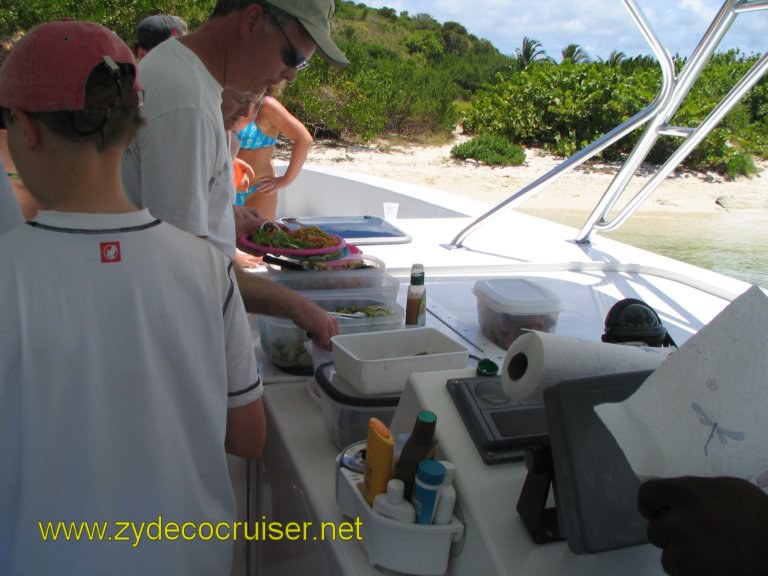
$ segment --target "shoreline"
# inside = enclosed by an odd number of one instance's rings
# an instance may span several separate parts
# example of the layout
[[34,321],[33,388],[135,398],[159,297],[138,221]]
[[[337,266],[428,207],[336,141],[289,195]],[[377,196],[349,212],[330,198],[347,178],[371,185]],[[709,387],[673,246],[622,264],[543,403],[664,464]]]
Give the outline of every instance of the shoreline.
[[[438,146],[406,144],[392,145],[384,141],[368,145],[347,145],[332,141],[316,141],[310,149],[306,164],[347,170],[416,184],[453,193],[495,205],[557,166],[562,160],[537,149],[526,149],[526,160],[523,165],[508,167],[491,167],[472,161],[461,161],[450,158],[450,151],[453,146],[470,138],[459,135],[453,142]],[[713,214],[740,211],[768,213],[768,162],[762,160],[758,164],[759,174],[751,178],[741,177],[733,181],[727,181],[715,174],[677,170],[664,181],[638,209],[637,214],[659,212],[664,213]],[[560,212],[589,214],[612,180],[620,165],[616,163],[589,162],[559,177],[515,208],[521,211],[539,215],[550,209]],[[619,206],[641,189],[655,171],[655,166],[644,166],[633,179],[620,200]],[[277,158],[287,159],[290,151],[278,150]]]

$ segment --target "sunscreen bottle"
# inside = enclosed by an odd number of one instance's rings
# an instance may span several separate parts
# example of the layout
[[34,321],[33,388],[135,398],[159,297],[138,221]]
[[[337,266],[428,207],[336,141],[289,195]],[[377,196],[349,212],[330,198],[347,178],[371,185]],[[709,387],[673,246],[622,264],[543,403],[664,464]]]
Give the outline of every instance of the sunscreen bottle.
[[402,522],[411,523],[415,522],[415,511],[413,505],[403,498],[403,494],[404,486],[401,480],[392,478],[388,483],[386,494],[380,494],[375,497],[373,504],[373,509],[378,513],[389,518]]
[[433,520],[434,524],[439,525],[450,524],[456,500],[456,492],[453,483],[453,479],[455,471],[455,466],[448,461],[440,460],[439,462],[445,467],[445,476],[442,484],[439,489],[439,496]]
[[422,460],[419,464],[415,482],[411,501],[414,507],[416,514],[416,523],[421,524],[432,524],[439,501],[440,489],[443,483],[445,475],[445,468],[440,462],[433,460]]
[[437,417],[432,411],[422,410],[418,415],[410,436],[403,446],[400,456],[395,467],[394,477],[403,481],[405,498],[410,500],[417,469],[419,462],[429,457],[433,452],[435,447],[434,438]]
[[394,454],[394,438],[386,425],[379,418],[372,417],[369,421],[365,461],[364,484],[364,495],[369,505],[373,504],[374,498],[378,495],[386,492],[388,482],[391,478]]

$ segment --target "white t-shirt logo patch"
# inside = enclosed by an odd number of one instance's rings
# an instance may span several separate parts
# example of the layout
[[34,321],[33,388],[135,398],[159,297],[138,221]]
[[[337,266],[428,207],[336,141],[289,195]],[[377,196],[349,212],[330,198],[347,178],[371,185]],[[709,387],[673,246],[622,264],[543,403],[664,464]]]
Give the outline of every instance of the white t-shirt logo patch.
[[100,242],[101,263],[107,263],[120,262],[121,260],[120,242]]

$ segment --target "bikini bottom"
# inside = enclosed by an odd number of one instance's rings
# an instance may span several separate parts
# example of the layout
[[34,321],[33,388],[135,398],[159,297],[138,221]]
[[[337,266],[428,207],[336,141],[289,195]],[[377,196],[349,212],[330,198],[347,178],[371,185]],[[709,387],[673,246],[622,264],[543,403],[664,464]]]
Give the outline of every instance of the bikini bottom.
[[245,204],[246,199],[256,192],[260,186],[258,183],[249,187],[247,191],[241,192],[240,191],[236,192],[235,205],[242,206]]

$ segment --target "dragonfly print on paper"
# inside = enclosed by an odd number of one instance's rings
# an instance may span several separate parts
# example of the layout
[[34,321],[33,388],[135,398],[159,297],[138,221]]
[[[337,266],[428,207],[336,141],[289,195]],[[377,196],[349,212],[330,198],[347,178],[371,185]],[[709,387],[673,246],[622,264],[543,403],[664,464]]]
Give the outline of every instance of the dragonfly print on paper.
[[694,402],[691,405],[693,410],[699,417],[699,421],[701,424],[711,428],[709,435],[704,446],[705,457],[707,457],[709,445],[716,434],[722,445],[727,443],[728,439],[736,441],[743,441],[745,437],[745,433],[726,429],[720,426],[718,422],[714,421],[712,417],[705,412],[698,403]]

